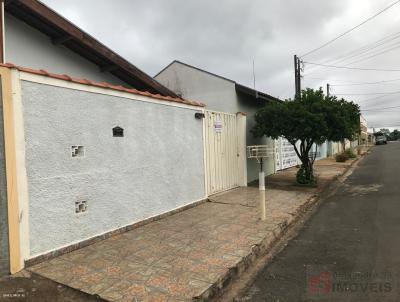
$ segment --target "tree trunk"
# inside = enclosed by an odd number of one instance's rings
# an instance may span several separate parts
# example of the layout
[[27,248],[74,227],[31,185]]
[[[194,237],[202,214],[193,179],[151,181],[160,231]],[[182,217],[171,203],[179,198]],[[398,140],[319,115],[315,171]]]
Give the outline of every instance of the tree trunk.
[[300,168],[298,172],[297,171],[296,179],[298,183],[303,184],[311,184],[315,183],[314,173],[313,168],[313,162],[309,156],[309,153],[313,143],[311,142],[301,142],[300,151],[301,152],[298,151],[296,146],[294,144],[296,152],[298,155],[302,163]]
[[342,147],[342,153],[345,152],[345,148],[346,144],[345,140],[343,140],[341,141]]

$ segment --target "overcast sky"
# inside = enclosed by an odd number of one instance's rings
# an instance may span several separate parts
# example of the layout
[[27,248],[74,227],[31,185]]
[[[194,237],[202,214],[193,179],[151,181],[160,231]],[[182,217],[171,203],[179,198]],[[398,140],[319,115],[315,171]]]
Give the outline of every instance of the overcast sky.
[[[255,60],[256,88],[267,93],[284,99],[294,96],[293,54],[302,55],[359,23],[394,2],[394,0],[237,0],[113,0],[42,0],[48,5],[141,69],[152,76],[172,61],[176,59],[231,79],[248,86],[253,87],[252,61]],[[400,91],[400,72],[366,71],[316,67],[305,63],[303,87],[319,88],[329,82],[332,86],[332,93],[360,104],[364,114],[370,127],[400,127],[400,94],[383,95],[377,93],[383,93]],[[332,44],[302,59],[306,61],[353,67],[389,69],[400,69],[400,35],[395,35],[400,29],[400,3],[376,18]],[[345,61],[332,61],[336,58],[393,34],[391,39],[364,53],[360,50]],[[338,86],[358,83],[397,80],[387,83]],[[395,106],[399,108],[370,110]]]

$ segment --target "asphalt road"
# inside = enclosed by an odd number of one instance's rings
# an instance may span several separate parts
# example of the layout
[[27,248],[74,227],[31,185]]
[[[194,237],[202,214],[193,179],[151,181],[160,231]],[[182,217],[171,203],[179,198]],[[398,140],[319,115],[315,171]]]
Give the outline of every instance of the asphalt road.
[[387,145],[377,146],[360,164],[335,195],[325,200],[317,211],[306,223],[298,235],[267,265],[262,269],[245,295],[236,299],[240,301],[272,301],[276,302],[293,301],[369,301],[373,302],[386,301],[400,301],[400,160],[400,142],[394,142]]

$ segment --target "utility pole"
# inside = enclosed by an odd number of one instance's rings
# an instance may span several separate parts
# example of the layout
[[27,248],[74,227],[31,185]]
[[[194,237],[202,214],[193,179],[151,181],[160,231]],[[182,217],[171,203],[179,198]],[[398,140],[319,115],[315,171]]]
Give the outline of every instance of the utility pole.
[[298,96],[301,97],[301,62],[299,58],[297,58],[298,68],[297,66],[298,77],[297,75],[298,81]]
[[295,95],[296,95],[298,90],[297,83],[297,57],[298,56],[294,55],[294,67],[295,83]]
[[331,84],[327,83],[327,96],[329,99],[330,95],[330,85]]
[[301,95],[301,73],[300,75],[301,69],[301,65],[300,67],[301,62],[297,55],[294,55],[294,59],[295,77],[295,95],[298,99]]

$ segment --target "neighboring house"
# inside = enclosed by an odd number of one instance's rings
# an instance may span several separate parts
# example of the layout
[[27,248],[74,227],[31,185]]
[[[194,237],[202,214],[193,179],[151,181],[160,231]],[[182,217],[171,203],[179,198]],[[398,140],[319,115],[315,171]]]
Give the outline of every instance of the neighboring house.
[[36,69],[44,69],[56,73],[82,78],[86,78],[100,82],[108,82],[114,84],[128,86],[144,91],[162,95],[176,97],[176,95],[151,77],[72,23],[37,0],[5,0],[4,5],[4,25],[1,31],[4,37],[4,45],[0,49],[2,53],[2,59],[0,63],[7,62],[20,66]]
[[376,137],[374,133],[368,133],[368,141],[367,141],[368,143],[366,144],[370,145],[374,145],[375,143]]
[[368,125],[366,120],[361,114],[360,117],[360,130],[359,141],[359,145],[366,145],[368,142]]
[[[188,206],[207,198],[206,184],[204,119],[197,118],[205,113],[203,104],[183,99],[37,0],[16,0],[4,2],[4,23],[0,22],[3,44],[0,48],[0,60],[16,64],[0,64],[0,274],[17,272],[27,265],[83,246]],[[243,123],[246,117],[237,117]]]
[[[201,101],[206,104],[208,110],[232,113],[242,112],[247,115],[246,136],[246,145],[268,145],[273,148],[275,144],[273,140],[265,138],[254,138],[251,131],[254,125],[254,115],[258,109],[262,108],[266,102],[273,102],[280,101],[279,99],[267,94],[245,86],[234,81],[190,65],[177,61],[173,61],[155,76],[155,79],[177,94],[185,98]],[[249,182],[258,179],[259,164],[253,159],[247,160],[247,181]],[[266,160],[265,169],[266,175],[274,173],[275,169],[275,160],[273,157]]]
[[347,149],[353,149],[360,145],[366,145],[370,143],[370,138],[368,132],[368,127],[366,119],[361,115],[360,116],[360,132],[357,139],[353,141],[351,141],[347,139],[344,140],[344,145],[343,142],[330,142],[332,141],[327,142],[327,155],[329,156],[333,156],[339,153],[343,152]]

